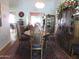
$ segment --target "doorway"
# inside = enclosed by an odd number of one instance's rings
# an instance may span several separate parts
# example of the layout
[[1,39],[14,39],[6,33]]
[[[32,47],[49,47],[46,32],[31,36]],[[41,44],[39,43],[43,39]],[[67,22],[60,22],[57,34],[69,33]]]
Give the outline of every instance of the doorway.
[[16,40],[17,38],[17,33],[16,22],[15,15],[13,13],[9,13],[9,18],[10,30],[10,36],[12,45]]
[[42,26],[41,27],[43,26],[43,22],[42,15],[41,13],[31,12],[30,15],[30,21],[29,21],[32,26],[33,24],[33,26],[37,23],[38,23]]

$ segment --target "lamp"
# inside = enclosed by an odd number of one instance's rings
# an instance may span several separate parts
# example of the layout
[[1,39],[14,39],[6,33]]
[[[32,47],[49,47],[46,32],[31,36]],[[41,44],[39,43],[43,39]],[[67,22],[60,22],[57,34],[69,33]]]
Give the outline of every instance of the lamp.
[[35,3],[35,7],[39,9],[41,9],[45,7],[45,4],[42,2],[39,1]]

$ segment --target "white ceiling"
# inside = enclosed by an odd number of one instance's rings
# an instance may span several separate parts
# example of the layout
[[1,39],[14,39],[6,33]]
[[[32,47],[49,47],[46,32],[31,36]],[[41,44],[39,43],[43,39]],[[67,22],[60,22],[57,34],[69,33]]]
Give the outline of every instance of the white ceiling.
[[42,12],[46,12],[44,13],[48,12],[52,12],[56,10],[61,1],[64,1],[62,0],[40,0],[43,1],[45,4],[45,8],[44,9],[40,9],[40,10],[36,8],[35,7],[34,5],[36,1],[39,1],[37,0],[9,0],[9,4],[10,8],[18,8],[22,9],[26,8],[30,11],[37,11],[37,10]]

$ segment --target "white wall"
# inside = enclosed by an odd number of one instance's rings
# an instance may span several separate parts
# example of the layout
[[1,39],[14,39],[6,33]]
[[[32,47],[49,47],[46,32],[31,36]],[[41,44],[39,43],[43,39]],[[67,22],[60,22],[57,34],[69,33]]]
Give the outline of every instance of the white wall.
[[[46,1],[45,2],[46,5],[44,9],[38,9],[34,6],[35,2],[36,1],[30,0],[26,1],[28,0],[20,0],[15,12],[16,14],[16,18],[17,20],[21,18],[18,16],[18,14],[20,11],[24,11],[25,15],[23,18],[25,22],[25,24],[28,24],[29,16],[29,12],[35,12],[33,11],[38,12],[42,12],[46,14],[53,14],[54,16],[56,9],[57,11],[57,6],[58,6],[65,0],[54,0],[48,1],[50,0]],[[15,9],[15,8],[14,7],[14,9]]]
[[[45,14],[51,14],[55,15],[55,12],[61,3],[62,3],[66,0],[50,0],[52,1],[49,0],[45,1],[46,6],[45,7],[44,9],[38,9],[34,6],[35,2],[36,1],[30,0],[26,1],[28,0],[20,0],[19,2],[18,0],[18,5],[16,7],[12,8],[12,9],[16,16],[16,20],[19,20],[20,18],[18,15],[19,12],[22,11],[26,14],[25,15],[23,18],[25,22],[26,26],[28,24],[29,18],[29,12],[37,11],[38,12],[42,11],[44,13],[45,11]],[[17,1],[16,0],[16,2],[17,2]],[[51,4],[50,5],[50,3],[51,3]]]
[[0,28],[0,50],[4,48],[2,47],[6,47],[4,46],[10,42],[10,33],[9,29],[10,29],[8,21],[9,11],[8,0],[0,0],[1,6],[1,12],[2,22],[2,26]]
[[20,11],[23,11],[24,13],[24,17],[22,18],[24,21],[25,25],[29,24],[28,23],[29,16],[28,18],[29,14],[29,11],[27,7],[26,8],[27,4],[26,3],[22,1],[22,3],[20,3],[20,4],[16,9],[16,18],[17,20],[21,19],[18,15]]

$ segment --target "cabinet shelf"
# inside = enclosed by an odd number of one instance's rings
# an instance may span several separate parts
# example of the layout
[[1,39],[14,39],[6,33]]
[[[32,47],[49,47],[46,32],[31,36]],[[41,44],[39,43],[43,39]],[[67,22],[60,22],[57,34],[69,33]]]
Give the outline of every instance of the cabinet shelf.
[[79,12],[78,12],[74,14],[72,15],[75,16],[79,15]]

